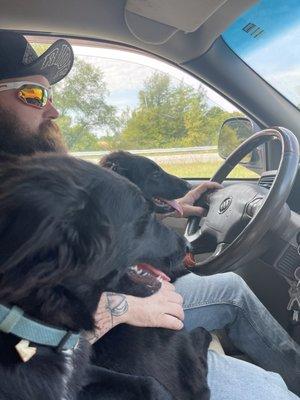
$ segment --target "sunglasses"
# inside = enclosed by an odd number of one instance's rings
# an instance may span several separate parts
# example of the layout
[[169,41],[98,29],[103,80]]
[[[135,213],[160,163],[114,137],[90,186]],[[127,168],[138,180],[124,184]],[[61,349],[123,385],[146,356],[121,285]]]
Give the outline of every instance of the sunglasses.
[[33,82],[23,81],[19,81],[17,82],[8,82],[0,84],[0,92],[13,89],[17,89],[18,91],[17,95],[20,100],[26,104],[38,108],[43,108],[47,103],[49,99],[51,103],[53,99],[52,88],[48,88],[42,85]]

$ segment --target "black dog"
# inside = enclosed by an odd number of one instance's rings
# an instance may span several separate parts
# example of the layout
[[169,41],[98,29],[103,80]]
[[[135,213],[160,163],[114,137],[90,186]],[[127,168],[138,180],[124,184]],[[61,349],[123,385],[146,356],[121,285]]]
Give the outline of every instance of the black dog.
[[[95,367],[96,373],[92,374],[93,368],[88,368],[89,356],[89,345],[82,337],[77,343],[69,344],[78,332],[93,330],[94,326],[93,317],[101,292],[114,289],[128,267],[140,263],[150,263],[168,271],[171,266],[181,265],[186,249],[185,240],[151,216],[148,204],[137,187],[118,175],[94,165],[71,157],[51,154],[16,160],[8,158],[0,164],[0,308],[11,310],[14,305],[23,310],[30,324],[30,330],[21,325],[24,321],[19,309],[13,309],[9,318],[1,317],[0,328],[0,398],[4,400],[73,400],[85,382],[91,383],[82,395],[89,397],[94,375],[100,384],[99,397],[105,399],[105,377],[118,375],[110,371]],[[35,353],[26,358],[21,350],[15,350],[22,337],[29,340],[31,349]],[[175,348],[166,350],[167,355],[179,353],[176,357],[186,360],[184,340],[182,344],[170,343]],[[46,331],[51,329],[63,334],[59,342],[52,338],[48,344]],[[150,394],[148,377],[135,380],[133,387],[146,388]],[[183,367],[195,381],[198,370],[193,363]],[[144,348],[137,348],[135,344],[130,352],[136,351],[143,355]],[[141,375],[151,375],[152,368],[143,370]],[[172,332],[164,334],[166,347]],[[173,357],[169,362],[169,369],[173,368]],[[16,334],[16,329],[20,324],[22,328]]]
[[167,173],[157,164],[148,158],[123,151],[115,151],[105,156],[100,160],[99,164],[103,167],[111,169],[121,175],[125,177],[138,186],[142,191],[144,196],[147,200],[152,202],[154,211],[157,213],[168,213],[173,212],[175,208],[180,213],[181,211],[173,200],[181,197],[185,195],[191,187],[187,182],[173,175]]
[[[118,326],[94,345],[95,352],[93,361],[97,364],[119,372],[125,372],[135,376],[150,376],[154,377],[165,386],[175,399],[187,400],[209,398],[209,392],[205,380],[206,363],[205,357],[210,337],[201,327],[188,334],[184,331],[174,333],[168,330],[158,329],[144,329],[126,326]],[[101,159],[99,163],[103,167],[111,169],[137,185],[142,191],[145,198],[153,204],[154,211],[158,213],[170,213],[176,209],[180,212],[177,207],[175,201],[165,201],[181,197],[190,189],[190,185],[182,179],[167,173],[153,161],[147,158],[122,151],[117,151],[109,154]],[[133,286],[128,279],[123,279],[114,291],[130,294],[142,297],[152,294],[149,288],[149,282],[142,284],[143,277],[137,278],[132,277],[135,281],[139,280],[139,284]],[[173,282],[176,278],[190,272],[180,267],[166,271]],[[130,392],[126,392],[124,399],[135,398],[130,396]],[[181,349],[185,351],[181,352],[174,349]],[[170,369],[170,360],[172,360],[172,366]],[[194,367],[189,370],[189,365]]]
[[[116,151],[110,153],[102,158],[99,163],[102,167],[107,168],[112,170],[120,175],[125,177],[140,188],[144,196],[152,206],[154,212],[160,214],[169,214],[177,210],[181,215],[182,211],[181,206],[177,203],[175,199],[184,196],[191,188],[190,184],[184,180],[167,173],[157,164],[153,161],[145,157],[137,155],[124,151]],[[172,282],[181,276],[188,274],[190,271],[187,269],[177,269],[173,268],[169,273],[169,277]],[[190,257],[185,266],[193,267],[195,262],[191,252]]]
[[[206,380],[207,368],[207,350],[211,339],[210,334],[202,328],[197,328],[189,333],[184,330],[179,331],[157,328],[142,328],[125,325],[119,325],[110,331],[94,344],[93,359],[94,364],[120,374],[116,389],[113,382],[108,383],[101,380],[101,384],[95,383],[89,386],[89,392],[95,393],[103,393],[103,389],[112,396],[107,398],[125,400],[156,400],[160,399],[159,395],[153,393],[154,389],[150,390],[151,384],[147,384],[142,393],[140,386],[142,386],[141,378],[153,378],[166,388],[172,399],[181,400],[209,400],[209,391]],[[146,276],[144,285],[141,277],[131,277],[136,283],[135,287],[127,281],[131,278],[127,274],[126,279],[121,280],[115,291],[142,297],[152,294],[150,278]],[[135,378],[137,382],[127,383],[128,375]],[[91,398],[99,400],[103,398],[99,395]],[[120,385],[123,389],[120,395]],[[164,400],[168,397],[161,396]]]

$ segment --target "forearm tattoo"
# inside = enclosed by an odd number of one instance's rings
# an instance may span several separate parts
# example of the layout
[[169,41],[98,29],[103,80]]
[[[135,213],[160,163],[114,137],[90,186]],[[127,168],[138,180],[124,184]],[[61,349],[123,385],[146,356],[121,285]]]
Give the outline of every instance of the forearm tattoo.
[[95,342],[116,325],[119,323],[118,318],[123,315],[128,311],[128,303],[125,295],[121,294],[114,293],[108,292],[103,293],[99,304],[98,309],[95,315],[95,323],[96,327],[95,331],[87,333],[86,337],[89,342],[93,344]]

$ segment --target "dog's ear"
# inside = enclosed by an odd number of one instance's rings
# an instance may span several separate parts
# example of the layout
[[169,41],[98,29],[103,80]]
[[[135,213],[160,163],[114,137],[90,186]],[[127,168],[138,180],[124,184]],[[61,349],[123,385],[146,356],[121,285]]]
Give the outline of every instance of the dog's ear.
[[[58,245],[61,240],[59,233],[55,231],[55,224],[52,219],[47,218],[42,221],[30,221],[30,210],[24,208],[19,212],[9,212],[6,216],[0,215],[0,240],[1,244],[0,265],[0,301],[15,302],[19,300],[30,293],[32,289],[42,286],[46,284],[50,286],[56,282],[59,282],[64,272],[58,265]],[[28,214],[23,214],[24,210]]]
[[73,253],[72,257],[74,262],[86,265],[93,263],[97,257],[98,261],[101,257],[105,257],[112,241],[113,234],[109,220],[107,216],[103,214],[99,208],[99,204],[94,203],[91,198],[87,198],[80,207],[68,213],[65,217],[61,227],[64,239],[63,243],[66,248]]
[[34,288],[46,285],[50,286],[59,283],[65,276],[85,270],[96,265],[100,272],[102,263],[106,256],[111,242],[111,231],[108,219],[102,213],[97,206],[85,192],[82,196],[71,189],[73,197],[67,192],[68,188],[64,188],[67,194],[58,198],[50,196],[51,192],[47,193],[28,184],[24,185],[13,186],[7,196],[1,196],[0,209],[0,241],[1,245],[0,258],[0,300],[15,301],[26,295]]
[[131,156],[129,152],[120,151],[116,151],[104,156],[103,156],[99,162],[99,165],[104,168],[109,169],[119,174],[128,178],[128,171],[124,166],[124,157],[126,157]]

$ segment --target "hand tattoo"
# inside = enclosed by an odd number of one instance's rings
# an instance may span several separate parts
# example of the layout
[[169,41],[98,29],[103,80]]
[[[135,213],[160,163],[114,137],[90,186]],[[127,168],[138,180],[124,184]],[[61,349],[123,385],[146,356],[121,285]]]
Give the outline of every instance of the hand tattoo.
[[122,315],[127,312],[128,308],[128,302],[127,304],[126,296],[122,294],[118,294],[109,292],[106,292],[107,304],[106,308],[108,309],[111,314],[113,318],[113,316],[118,316]]
[[105,292],[101,296],[97,311],[94,317],[96,327],[95,331],[91,332],[87,332],[86,337],[88,341],[92,344],[95,342],[111,329],[119,323],[118,318],[123,315],[128,311],[128,303],[125,295],[121,294],[113,293],[109,292]]

